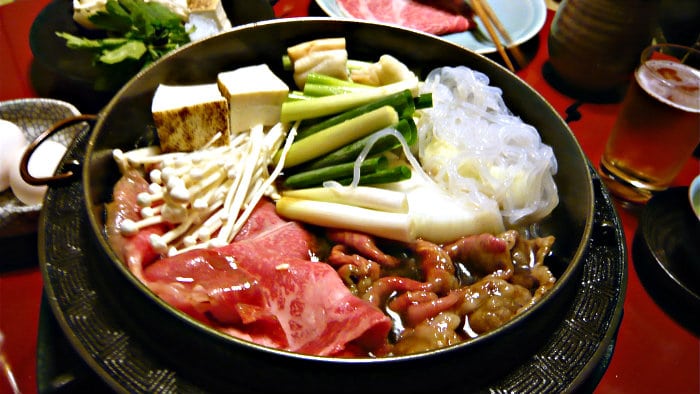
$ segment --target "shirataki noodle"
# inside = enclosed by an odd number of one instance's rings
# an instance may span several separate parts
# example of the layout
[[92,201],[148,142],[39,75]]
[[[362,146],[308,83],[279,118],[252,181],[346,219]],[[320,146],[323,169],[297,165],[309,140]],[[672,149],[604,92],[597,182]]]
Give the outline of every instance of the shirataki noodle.
[[511,113],[504,103],[500,89],[489,85],[488,76],[460,65],[454,68],[444,67],[433,70],[427,77],[420,91],[432,92],[434,105],[430,110],[424,111],[418,122],[419,142],[419,158],[424,169],[455,197],[482,206],[497,204],[506,223],[511,225],[540,220],[551,212],[558,202],[557,188],[552,176],[557,173],[557,164],[551,147],[543,144],[536,129]]

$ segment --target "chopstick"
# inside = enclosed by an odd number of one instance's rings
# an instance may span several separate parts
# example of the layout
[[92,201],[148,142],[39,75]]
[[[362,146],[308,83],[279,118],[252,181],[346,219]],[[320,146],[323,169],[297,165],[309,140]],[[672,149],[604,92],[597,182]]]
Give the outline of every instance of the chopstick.
[[520,49],[517,45],[512,45],[513,41],[510,35],[507,30],[503,25],[492,8],[489,4],[487,0],[476,0],[481,4],[487,15],[492,21],[498,31],[506,42],[506,48],[509,49],[515,59],[516,63],[519,67],[523,67],[527,62],[526,58]]
[[[473,10],[482,21],[504,62],[511,72],[515,72],[515,68],[510,58],[506,52],[506,48],[511,51],[515,60],[520,68],[526,63],[525,57],[517,46],[511,46],[512,40],[509,34],[498,18],[497,16],[486,0],[471,0],[471,5]],[[506,47],[501,42],[494,28],[495,27],[506,42]]]

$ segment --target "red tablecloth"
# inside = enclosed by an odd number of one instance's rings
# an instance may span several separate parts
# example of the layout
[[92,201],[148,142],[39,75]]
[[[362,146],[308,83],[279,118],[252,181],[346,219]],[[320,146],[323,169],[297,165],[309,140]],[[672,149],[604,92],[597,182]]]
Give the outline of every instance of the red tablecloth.
[[[700,341],[661,310],[641,285],[631,260],[632,240],[639,220],[635,214],[617,206],[625,232],[628,249],[630,253],[628,286],[624,306],[624,315],[618,334],[615,351],[610,364],[596,391],[600,393],[700,393]],[[36,392],[36,356],[39,308],[42,291],[42,277],[36,262],[27,268],[8,270],[3,268],[17,265],[17,259],[36,260],[36,250],[31,244],[24,250],[9,250],[17,247],[6,242],[0,253],[0,301],[0,329],[5,335],[4,351],[23,394]],[[0,7],[0,100],[6,100],[37,96],[28,78],[32,56],[28,43],[29,30],[34,18],[50,0],[18,0]],[[601,156],[606,138],[619,109],[619,104],[586,104],[579,108],[583,119],[569,124],[583,149],[594,164]],[[545,97],[562,117],[566,117],[566,109],[577,101],[553,88],[543,77],[542,68],[547,60],[547,33],[553,14],[550,10],[544,30],[534,39],[540,41],[533,61],[517,74]],[[312,2],[308,0],[282,0],[275,5],[275,13],[281,18],[307,15]],[[700,169],[699,160],[692,158],[676,180],[676,185],[687,185]],[[11,392],[8,383],[0,377],[0,392]]]

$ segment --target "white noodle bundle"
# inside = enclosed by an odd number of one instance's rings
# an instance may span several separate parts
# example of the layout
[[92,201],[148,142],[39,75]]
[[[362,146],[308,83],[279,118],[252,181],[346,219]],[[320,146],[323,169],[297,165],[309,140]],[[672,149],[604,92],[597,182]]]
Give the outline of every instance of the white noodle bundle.
[[424,169],[453,196],[463,196],[466,202],[476,201],[488,205],[493,199],[497,202],[505,222],[512,225],[535,221],[547,216],[558,203],[557,189],[552,176],[557,173],[557,163],[551,147],[543,144],[536,129],[512,114],[503,101],[501,89],[489,85],[489,78],[484,74],[462,66],[437,68],[430,73],[421,89],[421,93],[432,92],[433,108],[424,111],[418,121],[419,145],[419,158]]

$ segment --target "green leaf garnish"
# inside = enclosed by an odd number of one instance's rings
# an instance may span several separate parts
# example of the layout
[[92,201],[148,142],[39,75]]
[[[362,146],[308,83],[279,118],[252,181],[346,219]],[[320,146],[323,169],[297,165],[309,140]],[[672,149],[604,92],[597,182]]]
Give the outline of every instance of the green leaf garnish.
[[105,10],[94,14],[88,18],[97,28],[105,31],[106,38],[91,39],[80,37],[64,32],[56,32],[57,36],[66,40],[66,46],[71,49],[89,51],[95,53],[94,61],[97,68],[108,68],[110,73],[114,78],[114,84],[110,84],[103,80],[99,81],[99,86],[119,85],[140,69],[180,46],[190,42],[189,36],[180,17],[165,6],[156,2],[145,2],[141,0],[107,0]]
[[124,44],[113,49],[103,51],[99,59],[100,62],[107,64],[116,64],[128,59],[139,60],[147,51],[146,45],[140,41],[131,40],[124,43]]

